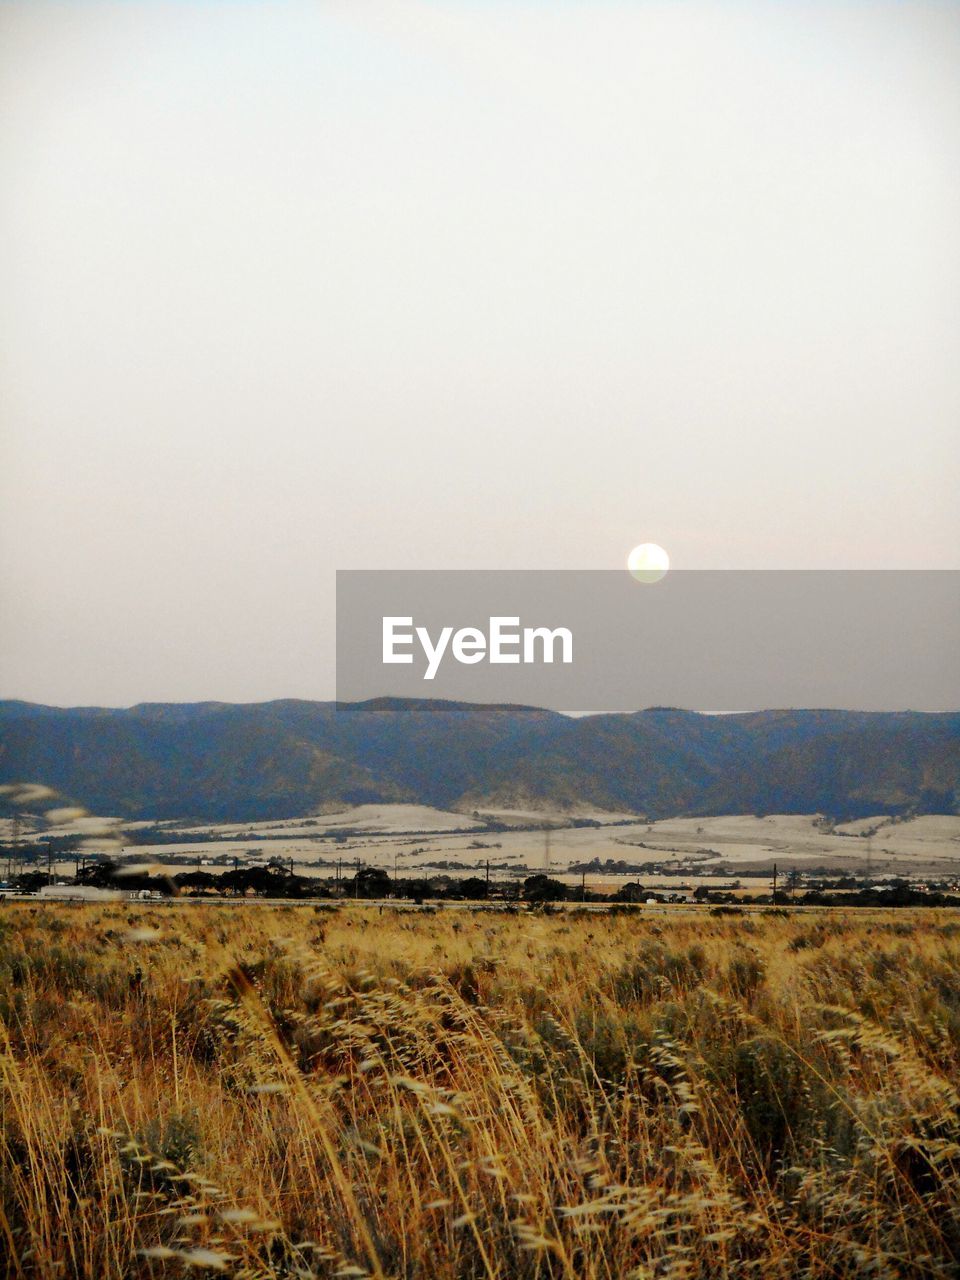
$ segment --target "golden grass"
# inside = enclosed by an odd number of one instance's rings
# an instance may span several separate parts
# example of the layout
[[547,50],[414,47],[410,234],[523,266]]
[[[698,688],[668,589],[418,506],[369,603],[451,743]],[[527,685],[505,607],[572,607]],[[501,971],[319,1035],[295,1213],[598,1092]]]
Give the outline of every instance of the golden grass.
[[5,905],[0,914],[0,1254],[11,1277],[167,1277],[220,1272],[238,1276],[525,1277],[943,1277],[960,1275],[960,923],[948,912],[712,914],[708,911],[530,914],[251,905]]

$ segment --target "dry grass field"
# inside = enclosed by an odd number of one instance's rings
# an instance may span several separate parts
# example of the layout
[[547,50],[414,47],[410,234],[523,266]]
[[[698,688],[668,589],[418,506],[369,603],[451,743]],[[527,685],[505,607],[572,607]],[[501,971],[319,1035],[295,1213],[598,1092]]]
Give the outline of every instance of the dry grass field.
[[233,905],[22,905],[0,907],[0,1254],[10,1277],[170,1277],[224,1273],[238,1277],[636,1277],[949,1277],[960,1265],[960,921],[949,913],[710,912],[408,913],[360,907]]

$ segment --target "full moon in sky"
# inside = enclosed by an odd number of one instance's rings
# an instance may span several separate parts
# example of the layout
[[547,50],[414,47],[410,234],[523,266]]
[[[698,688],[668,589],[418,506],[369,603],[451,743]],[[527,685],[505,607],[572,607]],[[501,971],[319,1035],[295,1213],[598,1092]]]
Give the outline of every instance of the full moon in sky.
[[627,569],[636,581],[649,584],[660,581],[666,574],[669,568],[669,555],[663,548],[654,543],[643,543],[633,548],[627,558]]

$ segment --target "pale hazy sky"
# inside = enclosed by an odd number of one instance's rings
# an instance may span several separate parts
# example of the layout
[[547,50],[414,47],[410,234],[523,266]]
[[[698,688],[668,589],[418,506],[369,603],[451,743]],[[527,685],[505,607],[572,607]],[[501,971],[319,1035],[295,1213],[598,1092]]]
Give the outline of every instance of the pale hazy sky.
[[0,695],[63,703],[332,696],[335,568],[615,568],[637,541],[656,540],[682,568],[960,567],[960,5],[908,3],[378,2],[310,3],[2,3],[0,7]]

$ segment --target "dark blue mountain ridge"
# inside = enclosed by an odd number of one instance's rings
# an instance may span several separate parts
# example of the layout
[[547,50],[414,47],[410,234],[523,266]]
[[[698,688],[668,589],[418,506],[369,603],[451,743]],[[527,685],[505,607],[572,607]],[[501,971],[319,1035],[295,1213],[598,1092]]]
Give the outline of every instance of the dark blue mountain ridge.
[[669,707],[577,718],[533,707],[383,698],[353,705],[288,699],[262,703],[147,703],[128,708],[59,708],[13,700],[0,703],[0,782],[42,782],[95,812],[138,818],[251,821],[304,815],[328,804],[419,803],[460,810],[517,806],[567,810],[600,809],[642,813],[652,817],[742,812],[823,812],[840,819],[881,813],[960,812],[960,713],[776,710],[712,716]]

